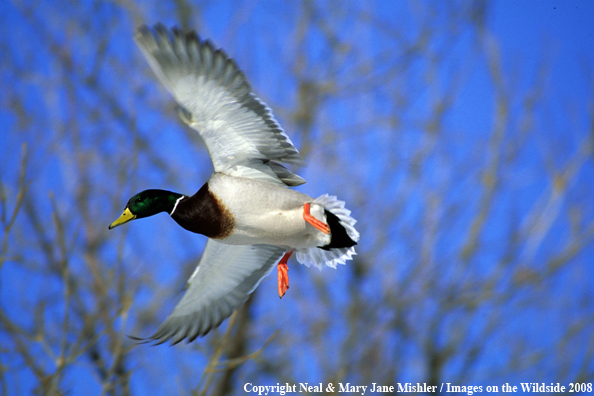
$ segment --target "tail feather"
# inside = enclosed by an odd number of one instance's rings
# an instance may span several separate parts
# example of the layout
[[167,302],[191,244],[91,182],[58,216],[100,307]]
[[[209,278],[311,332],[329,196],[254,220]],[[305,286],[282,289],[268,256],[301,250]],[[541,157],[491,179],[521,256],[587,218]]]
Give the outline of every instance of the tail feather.
[[314,200],[311,204],[318,204],[322,206],[326,217],[326,221],[330,227],[332,235],[331,241],[328,245],[303,249],[295,249],[297,261],[309,267],[313,264],[320,269],[325,265],[335,269],[338,264],[344,264],[356,254],[354,247],[359,239],[360,235],[354,227],[356,220],[350,216],[351,211],[345,208],[345,201],[339,201],[336,197],[325,194]]

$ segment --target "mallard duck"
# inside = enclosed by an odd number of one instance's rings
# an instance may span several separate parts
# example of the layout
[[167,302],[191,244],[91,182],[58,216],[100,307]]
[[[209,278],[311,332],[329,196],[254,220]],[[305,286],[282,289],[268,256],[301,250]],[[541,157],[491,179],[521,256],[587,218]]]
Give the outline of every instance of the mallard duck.
[[298,262],[320,268],[325,265],[334,268],[353,257],[359,236],[345,203],[328,194],[315,198],[289,188],[306,182],[281,164],[302,165],[303,159],[270,110],[252,91],[249,83],[234,61],[208,41],[202,41],[194,31],[186,34],[175,28],[170,30],[159,24],[152,28],[141,26],[134,38],[155,74],[177,101],[177,112],[182,121],[198,132],[205,143],[214,167],[214,173],[195,195],[190,196],[170,191],[153,189],[140,192],[129,200],[121,216],[109,226],[109,230],[133,220],[166,212],[185,230],[207,236],[208,240],[199,264],[187,283],[185,293],[170,315],[147,340],[158,344],[170,340],[174,344],[186,339],[190,342],[218,326],[245,302],[264,277],[277,267],[278,293],[281,299],[289,287],[287,262],[294,251]]

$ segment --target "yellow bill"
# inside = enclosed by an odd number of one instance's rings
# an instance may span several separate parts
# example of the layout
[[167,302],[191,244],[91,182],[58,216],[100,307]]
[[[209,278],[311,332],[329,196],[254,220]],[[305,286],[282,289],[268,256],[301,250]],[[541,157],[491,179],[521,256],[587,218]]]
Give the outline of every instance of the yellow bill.
[[120,217],[110,224],[108,228],[111,229],[135,219],[136,215],[132,214],[129,208],[127,206],[126,208]]

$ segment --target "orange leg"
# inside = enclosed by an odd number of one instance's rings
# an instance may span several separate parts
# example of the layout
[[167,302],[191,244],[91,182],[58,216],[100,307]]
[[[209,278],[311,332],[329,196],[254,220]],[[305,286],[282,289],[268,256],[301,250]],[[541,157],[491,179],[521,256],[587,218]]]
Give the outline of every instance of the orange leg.
[[330,234],[330,228],[328,225],[321,221],[317,219],[312,215],[310,213],[310,203],[306,203],[305,205],[304,203],[304,210],[303,217],[305,221],[309,223],[314,227],[322,232],[326,234]]
[[292,250],[285,254],[279,262],[277,266],[278,290],[279,296],[281,299],[289,288],[288,267],[287,263],[289,259],[293,252]]

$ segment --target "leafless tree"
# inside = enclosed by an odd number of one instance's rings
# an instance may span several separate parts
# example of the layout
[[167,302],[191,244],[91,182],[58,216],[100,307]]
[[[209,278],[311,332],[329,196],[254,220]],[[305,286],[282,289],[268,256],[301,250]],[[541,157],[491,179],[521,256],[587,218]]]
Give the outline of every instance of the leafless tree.
[[[0,119],[8,120],[0,170],[0,340],[0,394],[69,394],[85,388],[88,393],[123,395],[152,392],[179,394],[244,394],[243,384],[265,385],[309,383],[395,384],[400,383],[499,385],[503,382],[591,382],[594,378],[593,306],[589,262],[594,234],[593,145],[594,117],[591,74],[584,72],[583,85],[590,88],[589,107],[558,101],[551,87],[551,54],[542,42],[542,61],[535,70],[521,60],[512,67],[496,33],[488,28],[489,2],[412,3],[406,9],[355,2],[285,2],[279,10],[254,2],[231,2],[231,15],[211,1],[198,6],[187,2],[121,2],[7,4],[15,20],[0,38],[2,94]],[[171,98],[161,88],[134,46],[132,34],[137,25],[159,20],[199,31],[236,58],[259,94],[271,107],[310,165],[299,172],[308,180],[307,193],[331,192],[346,200],[358,219],[362,238],[355,261],[342,268],[317,272],[291,264],[291,289],[283,300],[275,299],[274,282],[263,282],[246,305],[219,329],[189,345],[153,347],[136,343],[126,335],[147,335],[165,318],[182,286],[201,256],[204,239],[181,230],[164,215],[108,234],[107,226],[132,194],[144,188],[168,188],[193,194],[211,173],[208,155],[196,134],[177,120]],[[480,77],[483,102],[470,103],[467,91],[475,88]],[[527,88],[522,74],[535,76]]]

